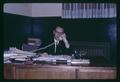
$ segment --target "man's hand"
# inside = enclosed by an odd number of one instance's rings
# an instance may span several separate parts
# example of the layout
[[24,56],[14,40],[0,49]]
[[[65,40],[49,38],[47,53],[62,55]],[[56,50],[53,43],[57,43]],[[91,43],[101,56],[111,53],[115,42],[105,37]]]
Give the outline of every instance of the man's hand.
[[66,49],[67,48],[71,47],[70,46],[67,39],[66,38],[66,34],[64,33],[65,34],[61,35],[62,40],[64,41]]
[[66,34],[65,33],[61,35],[62,40],[65,40],[66,38]]
[[65,33],[61,35],[58,40],[61,41],[61,40],[65,40],[66,38],[66,37]]

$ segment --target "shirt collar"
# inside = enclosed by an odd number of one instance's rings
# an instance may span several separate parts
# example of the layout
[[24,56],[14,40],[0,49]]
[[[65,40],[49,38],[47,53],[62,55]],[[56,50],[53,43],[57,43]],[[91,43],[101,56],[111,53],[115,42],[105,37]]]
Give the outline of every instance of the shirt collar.
[[54,38],[54,42],[58,44],[59,44],[59,41]]

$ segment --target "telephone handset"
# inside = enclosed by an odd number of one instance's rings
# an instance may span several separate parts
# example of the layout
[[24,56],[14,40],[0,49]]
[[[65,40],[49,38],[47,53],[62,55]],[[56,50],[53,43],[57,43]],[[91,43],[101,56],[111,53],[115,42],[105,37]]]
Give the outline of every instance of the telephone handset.
[[61,35],[59,38],[60,42],[62,39]]
[[64,40],[62,39],[66,37],[65,33],[63,34],[59,37],[60,42],[62,40]]

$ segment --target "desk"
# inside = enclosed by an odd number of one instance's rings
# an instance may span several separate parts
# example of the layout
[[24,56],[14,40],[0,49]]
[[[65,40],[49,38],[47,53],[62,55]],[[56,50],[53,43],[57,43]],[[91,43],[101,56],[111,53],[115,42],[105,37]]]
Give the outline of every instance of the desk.
[[26,64],[28,65],[22,64],[17,64],[13,63],[7,64],[8,63],[4,64],[4,78],[7,79],[116,79],[116,67],[98,67],[82,66],[75,66],[59,65],[49,65],[43,64],[45,65],[39,64]]

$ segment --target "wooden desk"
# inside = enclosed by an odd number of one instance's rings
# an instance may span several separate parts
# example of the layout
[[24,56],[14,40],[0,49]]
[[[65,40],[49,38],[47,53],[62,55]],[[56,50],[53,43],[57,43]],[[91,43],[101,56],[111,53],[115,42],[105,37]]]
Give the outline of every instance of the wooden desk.
[[20,64],[16,64],[10,63],[12,64],[4,64],[4,78],[7,79],[116,79],[116,68],[114,67],[92,67],[86,66],[88,67],[83,66],[85,67],[79,66],[75,66],[59,65],[43,65],[39,64],[35,65],[28,65]]

